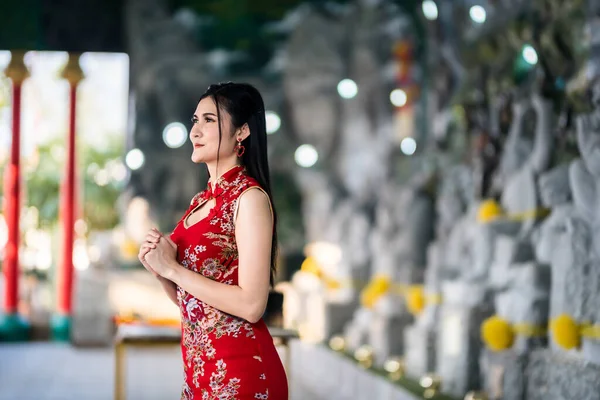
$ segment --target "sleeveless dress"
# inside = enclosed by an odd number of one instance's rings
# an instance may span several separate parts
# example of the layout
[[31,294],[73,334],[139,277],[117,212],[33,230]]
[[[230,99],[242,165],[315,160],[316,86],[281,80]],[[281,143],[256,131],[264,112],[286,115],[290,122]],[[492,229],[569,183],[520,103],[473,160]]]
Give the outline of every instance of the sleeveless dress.
[[[178,287],[177,291],[182,323],[182,351],[184,366],[184,381],[181,399],[206,400],[242,400],[251,399],[288,400],[288,391],[286,374],[267,327],[262,319],[255,323],[251,323],[239,317],[225,313],[205,303]],[[177,256],[179,263],[185,267],[215,281],[230,285],[238,285],[238,253],[235,238],[234,224],[238,198],[247,190],[260,187],[256,181],[247,175],[244,167],[236,166],[228,171],[219,178],[213,188],[209,184],[207,189],[194,197],[190,206],[171,234],[171,238],[178,247]],[[190,226],[185,223],[189,214],[214,197],[215,205],[206,217]]]

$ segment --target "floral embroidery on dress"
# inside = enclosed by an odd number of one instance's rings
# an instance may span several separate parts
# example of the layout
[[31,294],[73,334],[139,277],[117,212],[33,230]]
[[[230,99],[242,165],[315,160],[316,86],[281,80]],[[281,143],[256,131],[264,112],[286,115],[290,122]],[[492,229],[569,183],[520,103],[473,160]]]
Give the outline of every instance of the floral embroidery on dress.
[[238,256],[237,245],[236,245],[234,236],[230,235],[222,235],[209,232],[203,235],[210,239],[214,240],[212,244],[222,249],[220,255],[224,259],[228,259],[237,260]]
[[199,387],[199,378],[204,375],[204,368],[205,362],[204,357],[209,360],[214,358],[215,354],[215,350],[213,347],[212,342],[208,334],[204,333],[198,328],[198,324],[188,321],[184,321],[183,326],[183,343],[187,350],[184,365],[185,368],[192,368],[192,383],[197,387]]
[[[266,378],[273,363],[271,357],[261,353],[261,344],[255,341],[264,340],[264,326],[255,331],[255,326],[242,318],[229,314],[207,304],[178,286],[177,295],[182,319],[182,347],[185,380],[181,394],[181,400],[234,400],[254,394],[254,399],[268,399],[270,387]],[[172,234],[178,239],[178,262],[186,268],[220,283],[232,285],[238,285],[238,255],[233,218],[238,196],[251,186],[256,186],[256,182],[246,175],[243,168],[237,167],[222,176],[214,186],[194,196],[189,209]],[[188,214],[202,202],[210,199],[215,199],[215,205],[208,216],[193,226],[187,228],[182,224]],[[228,358],[237,347],[242,352],[239,357]],[[247,371],[246,364],[252,361],[257,368]],[[276,398],[278,392],[272,392]]]
[[222,277],[227,271],[227,267],[221,265],[217,259],[212,258],[208,258],[203,261],[201,267],[197,270],[204,276],[216,280]]
[[199,387],[199,377],[204,375],[205,358],[208,360],[214,359],[216,352],[209,335],[213,334],[217,340],[224,336],[240,337],[242,334],[246,337],[254,339],[254,332],[250,323],[240,318],[234,317],[206,304],[202,304],[194,297],[189,295],[184,297],[181,303],[184,311],[183,332],[183,344],[188,350],[186,354],[185,366],[192,369],[193,382],[196,387]]
[[210,380],[210,387],[211,393],[209,393],[207,389],[203,388],[202,391],[202,400],[235,400],[235,395],[237,395],[240,387],[240,378],[230,378],[226,385],[224,382],[227,370],[227,364],[222,360],[218,360],[216,364],[217,370],[212,373]]
[[200,313],[203,313],[203,307],[199,301],[195,297],[191,297],[187,303],[185,305],[185,310],[187,314],[188,318],[192,319],[196,318],[200,316]]
[[183,386],[180,400],[189,400],[193,399],[193,393],[191,390],[191,389],[185,380],[185,369],[184,372],[184,382]]
[[225,335],[237,337],[245,331],[245,337],[254,338],[254,332],[250,323],[240,318],[234,317],[208,305],[204,306],[206,318],[202,318],[201,326],[208,333],[214,333],[217,339],[219,339]]
[[256,399],[263,400],[268,400],[268,388],[264,394],[260,393],[256,393],[254,398]]

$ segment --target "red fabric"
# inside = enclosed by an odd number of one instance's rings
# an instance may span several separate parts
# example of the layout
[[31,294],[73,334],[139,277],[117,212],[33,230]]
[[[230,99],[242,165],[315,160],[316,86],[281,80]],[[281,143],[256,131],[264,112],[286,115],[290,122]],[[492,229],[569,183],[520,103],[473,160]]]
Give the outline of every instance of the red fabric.
[[[253,324],[243,319],[223,312],[201,301],[178,287],[178,296],[182,319],[182,347],[185,381],[180,399],[209,400],[238,400],[255,399],[288,400],[287,378],[282,364],[263,319]],[[233,219],[237,199],[246,190],[259,184],[247,175],[243,167],[237,166],[223,174],[213,189],[210,185],[205,191],[195,196],[189,208],[171,235],[171,239],[178,245],[178,260],[183,266],[208,278],[230,285],[238,285],[238,258]],[[195,208],[211,198],[215,199],[215,205],[206,217],[186,228],[184,221]]]

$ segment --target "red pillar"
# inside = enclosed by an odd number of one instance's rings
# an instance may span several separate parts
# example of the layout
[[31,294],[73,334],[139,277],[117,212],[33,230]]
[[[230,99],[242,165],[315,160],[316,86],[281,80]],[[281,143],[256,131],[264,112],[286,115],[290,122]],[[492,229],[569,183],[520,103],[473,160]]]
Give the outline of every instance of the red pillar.
[[69,60],[62,73],[62,77],[69,81],[70,90],[69,124],[67,138],[67,154],[64,178],[61,189],[61,196],[60,213],[62,233],[61,255],[58,274],[58,291],[57,314],[53,317],[52,324],[53,335],[55,339],[67,341],[70,339],[74,267],[72,258],[74,238],[75,206],[76,148],[76,122],[77,86],[84,76],[79,64],[79,54],[69,54]]
[[5,72],[6,76],[12,81],[12,137],[10,161],[5,170],[4,183],[4,210],[8,231],[8,240],[6,245],[3,269],[4,275],[4,289],[3,314],[0,319],[0,340],[9,341],[26,339],[29,331],[27,323],[17,315],[19,274],[19,232],[21,179],[20,172],[20,128],[21,106],[21,91],[23,82],[29,75],[23,59],[25,52],[13,51],[11,55],[11,60]]
[[19,229],[20,207],[20,119],[21,84],[13,84],[12,128],[13,133],[12,138],[10,161],[5,171],[4,182],[4,195],[5,199],[4,210],[8,231],[8,240],[6,245],[4,265],[5,290],[4,309],[5,313],[15,313],[17,310],[18,296],[19,256]]

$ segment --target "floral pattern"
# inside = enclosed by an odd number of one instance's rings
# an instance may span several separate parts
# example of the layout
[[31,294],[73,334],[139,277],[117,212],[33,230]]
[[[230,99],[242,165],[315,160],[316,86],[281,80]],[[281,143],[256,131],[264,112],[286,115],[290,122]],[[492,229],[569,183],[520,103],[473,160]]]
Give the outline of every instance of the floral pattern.
[[[287,394],[287,383],[269,381],[269,376],[280,376],[273,368],[281,368],[279,360],[263,364],[264,343],[272,340],[262,320],[255,324],[221,311],[203,302],[179,287],[177,293],[182,319],[182,348],[185,381],[181,393],[181,399],[223,400],[246,399],[270,399],[269,394],[270,385],[281,389],[283,383]],[[177,225],[171,236],[178,247],[178,260],[183,266],[208,278],[228,285],[238,285],[238,253],[235,238],[234,218],[237,199],[244,191],[258,184],[247,176],[243,167],[237,167],[224,174],[213,188],[209,185],[207,189],[194,197],[187,212]],[[183,223],[191,212],[208,200],[213,198],[216,202],[208,217],[186,228]]]

